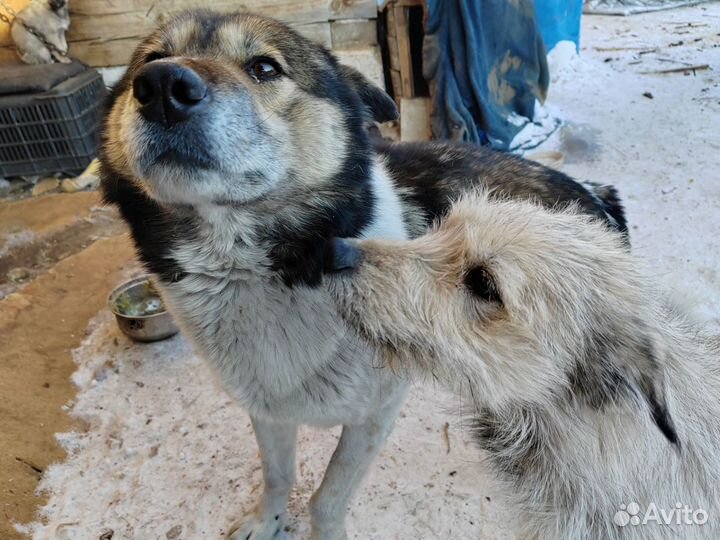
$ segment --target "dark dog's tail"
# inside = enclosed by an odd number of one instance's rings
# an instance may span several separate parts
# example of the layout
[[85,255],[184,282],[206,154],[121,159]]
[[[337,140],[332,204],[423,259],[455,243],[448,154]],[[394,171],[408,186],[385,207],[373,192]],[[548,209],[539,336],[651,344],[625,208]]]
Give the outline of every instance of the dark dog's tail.
[[615,228],[625,236],[626,240],[629,245],[629,233],[627,219],[625,214],[625,210],[617,190],[613,185],[603,185],[590,182],[587,182],[589,190],[601,201],[604,210],[609,217],[615,224]]

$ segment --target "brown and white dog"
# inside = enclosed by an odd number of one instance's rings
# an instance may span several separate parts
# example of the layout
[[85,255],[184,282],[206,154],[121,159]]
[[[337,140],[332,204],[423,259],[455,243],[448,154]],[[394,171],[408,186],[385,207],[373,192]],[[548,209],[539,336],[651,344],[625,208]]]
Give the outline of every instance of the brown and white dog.
[[619,235],[576,209],[550,210],[526,201],[494,199],[483,193],[465,195],[431,233],[411,241],[335,241],[331,256],[335,272],[329,283],[345,322],[382,351],[384,362],[399,374],[429,378],[465,397],[470,405],[473,434],[495,470],[508,487],[520,510],[521,538],[541,540],[690,539],[715,540],[720,532],[720,340],[706,335],[658,291],[639,260],[629,253]]
[[354,70],[339,64],[332,54],[275,20],[248,14],[223,15],[202,11],[182,14],[149,36],[134,53],[126,74],[112,92],[101,155],[104,198],[118,206],[129,225],[141,260],[155,275],[173,315],[227,389],[251,414],[262,457],[266,490],[257,508],[237,524],[230,536],[235,539],[268,540],[283,528],[288,496],[294,483],[295,443],[298,424],[343,425],[341,440],[310,506],[314,540],[345,539],[345,514],[351,498],[391,429],[406,392],[407,382],[386,370],[375,369],[376,350],[339,319],[327,289],[321,284],[325,246],[334,237],[377,237],[401,239],[417,236],[445,212],[453,196],[474,186],[489,186],[511,197],[536,199],[549,206],[575,203],[584,211],[605,220],[609,227],[626,230],[622,209],[612,188],[585,187],[562,174],[523,159],[478,148],[432,144],[371,146],[365,124],[397,117],[394,101]]

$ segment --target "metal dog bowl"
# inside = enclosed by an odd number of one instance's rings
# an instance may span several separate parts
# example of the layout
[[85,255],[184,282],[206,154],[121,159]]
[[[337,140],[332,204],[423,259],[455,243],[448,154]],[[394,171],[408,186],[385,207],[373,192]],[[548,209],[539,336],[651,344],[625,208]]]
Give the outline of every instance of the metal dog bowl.
[[141,276],[122,284],[113,290],[108,299],[109,307],[116,317],[117,323],[122,332],[132,339],[141,342],[149,342],[162,340],[170,337],[179,332],[170,314],[165,308],[162,299],[154,287],[150,276]]

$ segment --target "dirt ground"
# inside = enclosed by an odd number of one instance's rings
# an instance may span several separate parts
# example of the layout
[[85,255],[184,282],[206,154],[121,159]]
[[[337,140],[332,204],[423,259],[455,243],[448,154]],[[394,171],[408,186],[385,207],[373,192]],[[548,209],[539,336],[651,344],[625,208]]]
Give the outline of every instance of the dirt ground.
[[[0,204],[0,475],[0,540],[24,539],[15,526],[35,522],[42,507],[42,524],[19,527],[36,539],[96,540],[112,531],[113,539],[215,539],[238,513],[248,509],[260,486],[258,459],[247,417],[218,390],[204,366],[181,336],[157,344],[136,346],[120,335],[104,305],[110,289],[125,276],[137,271],[129,241],[113,211],[99,209],[96,194],[50,195]],[[566,123],[540,150],[560,150],[565,158],[563,170],[581,179],[615,183],[627,204],[634,250],[648,260],[673,288],[687,290],[700,314],[716,325],[720,322],[720,247],[716,238],[720,227],[720,72],[720,3],[624,18],[593,16],[584,18],[581,58],[560,60],[549,94],[549,109]],[[418,386],[351,510],[349,520],[350,538],[497,540],[513,538],[513,518],[475,450],[468,442],[456,412],[459,403],[433,388]],[[321,477],[337,434],[303,429],[299,447],[299,482],[291,501],[292,538],[307,536],[306,501]],[[41,478],[45,497],[34,495]]]
[[[56,444],[55,433],[82,428],[64,412],[63,406],[76,395],[70,377],[76,368],[71,353],[85,339],[88,322],[105,304],[108,292],[118,281],[127,268],[134,265],[132,248],[119,220],[111,211],[99,209],[98,193],[78,193],[47,196],[0,204],[0,317],[0,363],[3,373],[0,379],[0,487],[0,538],[7,540],[22,538],[11,523],[33,521],[37,506],[45,500],[35,495],[39,479],[49,464],[64,459],[64,451]],[[7,278],[7,273],[19,268],[27,271],[21,274],[28,283],[15,283]]]

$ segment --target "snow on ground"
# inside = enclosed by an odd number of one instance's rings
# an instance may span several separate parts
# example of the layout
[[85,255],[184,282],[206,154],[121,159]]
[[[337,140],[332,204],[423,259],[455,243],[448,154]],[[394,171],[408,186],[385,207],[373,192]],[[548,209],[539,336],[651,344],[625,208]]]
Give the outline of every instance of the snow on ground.
[[[720,322],[719,242],[720,220],[720,85],[720,3],[696,7],[636,16],[631,18],[585,17],[582,55],[557,74],[549,96],[550,109],[568,122],[540,150],[560,149],[565,155],[564,171],[579,178],[616,184],[627,204],[634,249],[671,282],[694,293],[705,316]],[[30,526],[35,540],[78,540],[117,539],[218,539],[231,521],[252,507],[261,487],[259,460],[248,417],[217,388],[206,368],[180,336],[158,344],[136,345],[121,336],[108,313],[97,318],[89,338],[76,353],[79,394],[69,412],[87,423],[87,431],[58,435],[70,453],[66,462],[50,468],[40,486],[51,496],[43,511],[44,523]],[[515,519],[453,413],[459,403],[431,387],[417,387],[349,513],[350,539],[510,539]],[[302,539],[308,535],[307,499],[318,484],[337,437],[337,432],[307,430],[302,431],[298,452],[298,484],[291,501],[291,538]],[[644,72],[683,66],[709,64],[686,76],[682,73],[648,74]],[[443,433],[447,421],[449,448]]]

